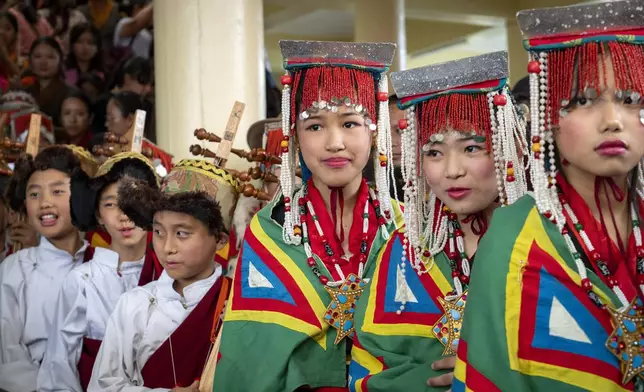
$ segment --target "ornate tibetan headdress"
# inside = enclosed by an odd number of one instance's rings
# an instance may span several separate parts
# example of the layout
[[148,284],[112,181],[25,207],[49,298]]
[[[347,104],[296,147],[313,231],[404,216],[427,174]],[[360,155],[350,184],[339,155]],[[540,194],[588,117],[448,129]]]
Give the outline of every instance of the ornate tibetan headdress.
[[[606,60],[610,57],[614,69],[617,97],[641,103],[644,89],[644,5],[641,1],[620,1],[594,4],[519,11],[517,19],[524,38],[524,46],[529,52],[530,61],[528,65],[531,96],[530,108],[532,149],[531,162],[531,175],[538,210],[562,228],[565,221],[557,194],[556,184],[557,166],[553,132],[576,99],[594,99],[601,95],[605,79]],[[640,163],[639,177],[642,184],[642,168]]]
[[[283,58],[283,65],[287,73],[280,79],[284,86],[282,100],[282,123],[283,139],[281,143],[282,168],[280,182],[285,205],[284,240],[288,243],[298,243],[299,239],[294,236],[297,208],[292,209],[293,185],[295,173],[295,158],[297,153],[293,139],[296,119],[306,119],[313,113],[322,110],[337,112],[341,106],[351,107],[358,113],[366,116],[366,122],[370,130],[377,131],[375,176],[379,202],[387,221],[392,218],[392,205],[389,196],[389,178],[394,175],[391,163],[391,141],[388,106],[388,83],[386,73],[392,63],[396,45],[389,43],[361,43],[298,41],[280,41]],[[305,183],[311,175],[303,159],[300,157],[299,164],[302,170],[302,178]]]
[[432,142],[440,142],[450,130],[484,138],[494,157],[500,204],[512,203],[525,194],[527,189],[523,154],[527,154],[524,125],[514,106],[507,82],[508,74],[507,52],[501,51],[405,71],[392,73],[391,77],[394,88],[399,99],[399,108],[406,110],[406,119],[400,120],[399,127],[402,131],[402,166],[405,185],[405,217],[413,266],[421,273],[423,269],[419,257],[424,248],[426,257],[430,258],[443,250],[448,238],[448,225],[441,201],[427,188],[422,169],[422,158]]
[[185,159],[176,164],[163,180],[159,190],[154,189],[139,181],[126,181],[119,189],[119,207],[137,226],[147,229],[151,229],[154,214],[159,211],[172,211],[187,214],[204,223],[212,235],[224,230],[229,231],[231,225],[232,215],[237,198],[237,181],[225,170],[203,160]]
[[75,145],[60,145],[72,151],[75,156],[79,159],[81,166],[82,170],[89,176],[94,176],[99,166],[99,164],[95,159],[93,155],[86,149],[82,147]]

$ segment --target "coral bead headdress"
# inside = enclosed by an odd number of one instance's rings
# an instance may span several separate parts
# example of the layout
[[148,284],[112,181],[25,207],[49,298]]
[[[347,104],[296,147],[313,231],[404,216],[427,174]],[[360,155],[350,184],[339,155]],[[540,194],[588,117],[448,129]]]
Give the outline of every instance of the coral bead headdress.
[[[605,82],[606,59],[610,58],[613,66],[618,99],[630,99],[633,103],[642,102],[644,88],[644,5],[641,1],[620,1],[595,4],[549,8],[520,11],[516,16],[524,38],[524,46],[529,52],[530,61],[528,65],[531,96],[530,106],[532,150],[531,176],[538,210],[562,228],[565,221],[557,194],[556,180],[557,168],[552,130],[558,127],[560,119],[567,115],[571,104],[575,98],[594,99],[598,97]],[[638,173],[642,184],[642,168],[640,163]],[[640,118],[644,124],[644,113],[640,112]]]
[[399,100],[399,107],[406,110],[406,119],[400,121],[399,127],[403,129],[402,165],[405,184],[405,218],[413,265],[420,274],[423,270],[420,254],[430,257],[442,251],[448,240],[449,233],[446,214],[441,203],[432,192],[427,189],[421,166],[424,153],[432,143],[443,140],[445,132],[451,130],[484,138],[494,157],[500,203],[505,204],[514,202],[526,192],[527,188],[524,170],[524,153],[527,148],[524,125],[514,106],[508,87],[507,52],[502,51],[394,73],[390,77]]
[[[351,107],[358,113],[364,115],[369,129],[377,133],[376,140],[376,185],[379,202],[387,219],[392,219],[392,205],[389,196],[389,178],[394,175],[391,163],[391,140],[388,107],[388,85],[386,73],[393,59],[396,44],[386,43],[362,43],[299,41],[280,41],[284,67],[287,72],[281,80],[284,87],[282,99],[282,123],[283,139],[281,143],[282,167],[280,181],[285,204],[284,239],[286,243],[299,243],[294,234],[296,208],[292,202],[296,150],[293,137],[295,130],[294,125],[297,119],[306,119],[313,113],[322,110],[337,112],[341,106]],[[311,174],[300,156],[299,163],[302,170],[303,183],[307,181]]]

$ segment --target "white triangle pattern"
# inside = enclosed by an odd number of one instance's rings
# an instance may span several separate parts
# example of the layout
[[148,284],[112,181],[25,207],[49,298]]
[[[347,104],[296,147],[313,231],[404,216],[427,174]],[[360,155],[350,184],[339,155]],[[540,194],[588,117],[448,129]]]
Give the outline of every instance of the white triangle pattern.
[[275,288],[266,277],[258,271],[256,267],[249,261],[249,270],[248,281],[249,287],[254,288]]
[[583,343],[593,344],[590,339],[577,322],[556,297],[553,297],[549,319],[549,334],[552,336]]
[[405,277],[400,265],[397,265],[397,270],[396,291],[394,300],[395,302],[418,303],[417,299],[406,281]]

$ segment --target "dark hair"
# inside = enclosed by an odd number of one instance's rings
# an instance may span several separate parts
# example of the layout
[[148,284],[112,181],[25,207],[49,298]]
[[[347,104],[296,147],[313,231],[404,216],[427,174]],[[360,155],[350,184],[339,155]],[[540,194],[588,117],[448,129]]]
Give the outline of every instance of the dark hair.
[[388,103],[389,105],[396,104],[398,103],[399,99],[397,95],[395,94],[391,94],[388,99]]
[[61,47],[55,38],[50,36],[41,36],[34,41],[30,49],[29,54],[29,62],[32,63],[32,59],[33,53],[38,46],[43,45],[48,46],[52,48],[58,53],[59,57],[59,76],[62,76],[63,72],[63,65],[64,57],[63,52]]
[[126,116],[132,115],[138,110],[144,110],[144,106],[143,102],[141,98],[138,94],[132,92],[126,91],[121,92],[113,93],[110,96],[110,100],[114,100],[114,102],[120,110],[123,117],[128,117]]
[[15,32],[18,33],[18,23],[16,17],[11,13],[7,11],[3,11],[5,12],[0,12],[0,19],[2,18],[6,18],[12,26]]
[[58,171],[71,176],[76,172],[81,170],[81,165],[79,160],[71,149],[61,146],[52,146],[44,149],[34,158],[29,154],[22,156],[16,161],[13,175],[7,186],[5,196],[11,209],[18,212],[25,212],[26,187],[29,180],[33,173],[37,171],[45,171],[51,169]]
[[[62,2],[58,0],[47,0],[43,6],[43,8],[49,8],[49,14],[47,19],[49,23],[55,30],[55,35],[59,35],[62,34],[68,30],[71,13],[75,2]],[[62,20],[62,25],[57,29],[57,17],[60,16]]]
[[125,80],[125,75],[127,75],[144,85],[149,85],[153,83],[153,67],[152,62],[141,57],[132,57],[122,62],[116,69],[113,76],[112,81],[109,86],[111,90],[115,87],[123,87]]
[[102,40],[100,32],[96,27],[87,23],[83,23],[74,27],[71,31],[69,37],[70,51],[66,63],[67,68],[80,71],[74,51],[73,46],[85,32],[89,32],[92,36],[97,49],[96,53],[90,62],[89,71],[94,71],[103,72],[104,70],[102,44]]
[[119,6],[119,11],[124,14],[130,17],[132,17],[134,12],[134,7],[138,6],[142,7],[148,4],[151,0],[123,0]]
[[35,25],[38,21],[39,17],[36,8],[29,2],[22,1],[16,8],[25,18],[30,25]]
[[124,178],[130,178],[142,181],[151,188],[157,189],[157,178],[152,167],[137,158],[126,158],[115,163],[111,169],[105,174],[99,177],[90,178],[84,171],[78,171],[71,177],[71,188],[70,209],[72,222],[79,230],[84,231],[94,230],[98,228],[98,222],[96,218],[96,214],[99,208],[100,199],[102,194],[108,186],[115,183]]
[[517,82],[512,89],[512,94],[515,100],[520,103],[529,103],[530,99],[530,92],[529,77],[527,76]]
[[[62,102],[66,101],[68,99],[74,98],[78,99],[82,101],[86,107],[89,114],[90,112],[91,115],[91,107],[92,109],[91,103],[88,97],[84,92],[79,89],[75,87],[70,87],[67,92]],[[61,106],[61,111],[62,109],[62,104]]]
[[102,78],[96,74],[89,72],[85,72],[80,74],[77,81],[76,85],[80,90],[83,84],[88,83],[97,89],[100,94],[104,89],[105,84]]

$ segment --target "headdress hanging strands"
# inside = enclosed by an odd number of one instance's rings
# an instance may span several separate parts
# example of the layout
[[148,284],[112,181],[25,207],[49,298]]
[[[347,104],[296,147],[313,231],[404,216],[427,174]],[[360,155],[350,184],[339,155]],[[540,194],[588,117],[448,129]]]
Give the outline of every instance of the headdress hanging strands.
[[[378,201],[386,220],[390,221],[393,217],[391,201],[389,197],[389,181],[393,174],[388,104],[388,85],[386,72],[393,60],[396,44],[386,43],[358,43],[299,41],[280,41],[286,74],[281,81],[284,86],[282,100],[282,124],[283,138],[281,145],[282,168],[280,179],[282,193],[285,205],[285,216],[283,228],[283,240],[289,244],[300,244],[301,236],[295,235],[296,227],[297,202],[293,187],[295,172],[296,150],[292,136],[295,131],[294,125],[297,119],[305,119],[320,110],[338,111],[341,106],[351,107],[357,113],[366,116],[366,124],[371,131],[377,131],[375,175]],[[303,183],[307,181],[311,174],[305,164],[304,159],[300,159]],[[385,228],[381,232],[388,235]]]
[[[559,125],[560,118],[567,115],[570,105],[575,98],[594,99],[601,95],[606,76],[606,62],[609,58],[613,65],[618,98],[641,102],[644,91],[644,7],[641,1],[619,1],[606,3],[519,11],[517,15],[519,26],[524,36],[524,46],[530,52],[528,68],[531,94],[531,122],[532,154],[531,175],[538,210],[558,225],[559,229],[563,228],[565,221],[557,194],[556,182],[557,168],[552,130]],[[642,163],[638,170],[639,177],[638,192],[642,194]],[[550,165],[546,170],[546,159]],[[644,122],[644,114],[640,116]]]
[[[426,186],[421,166],[423,151],[427,151],[430,143],[444,140],[444,133],[450,130],[484,137],[489,148],[493,153],[500,201],[502,205],[512,203],[525,194],[527,187],[523,158],[527,151],[524,126],[513,104],[507,81],[507,52],[502,51],[405,71],[392,73],[391,78],[396,93],[400,100],[399,107],[406,110],[406,119],[400,121],[399,128],[403,130],[402,168],[405,185],[405,217],[411,264],[420,275],[432,266],[423,264],[421,256],[429,260],[444,249],[448,241],[453,245],[450,249],[458,249],[460,255],[465,254],[461,236],[451,233],[453,228],[448,226],[449,211]],[[454,282],[459,295],[462,291],[461,280],[469,280],[469,263],[464,256],[459,263],[457,255],[449,258],[456,264],[461,264],[462,277],[454,274]]]
[[[606,343],[607,349],[617,356],[621,364],[624,385],[636,376],[644,377],[640,343],[641,325],[633,326],[632,320],[644,319],[641,302],[630,302],[622,289],[621,283],[614,278],[586,233],[564,195],[559,195],[556,179],[558,175],[553,130],[557,128],[562,117],[566,117],[573,101],[582,99],[592,100],[600,96],[607,83],[607,61],[611,62],[614,71],[616,98],[626,104],[641,104],[644,86],[644,5],[641,1],[617,1],[617,2],[521,11],[516,16],[524,38],[524,46],[530,52],[528,68],[531,94],[531,135],[532,141],[531,174],[538,211],[557,225],[574,259],[582,286],[592,301],[610,312],[614,329]],[[587,268],[580,255],[587,251],[590,259],[620,301],[616,310],[593,293],[593,284],[587,276]],[[639,282],[640,296],[644,290],[644,250],[636,202],[630,210],[637,255],[636,268]],[[639,196],[643,196],[643,164],[641,160],[637,167],[637,182],[631,185]],[[571,237],[572,230],[577,232],[586,250],[577,248]],[[644,109],[639,108],[640,122],[644,125]]]

